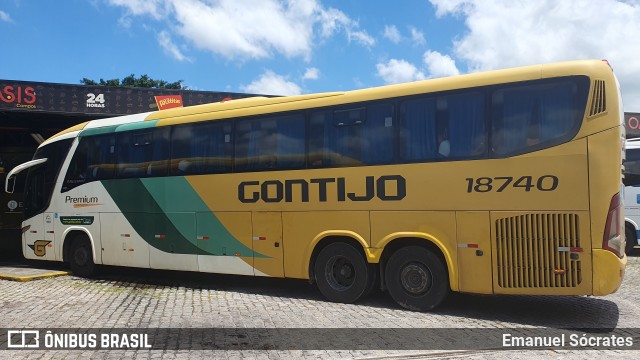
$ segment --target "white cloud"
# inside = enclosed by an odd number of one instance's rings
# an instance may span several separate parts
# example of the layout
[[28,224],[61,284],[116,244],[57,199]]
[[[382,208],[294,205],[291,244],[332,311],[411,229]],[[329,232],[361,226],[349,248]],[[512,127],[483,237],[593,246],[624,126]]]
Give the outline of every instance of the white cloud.
[[1,10],[0,11],[0,21],[9,22],[13,22],[13,21],[9,14]]
[[402,59],[392,59],[385,64],[383,63],[377,63],[377,75],[383,79],[388,84],[393,84],[421,80],[425,79],[425,75],[412,64]]
[[298,95],[302,93],[301,87],[292,82],[288,81],[286,77],[277,74],[270,70],[268,70],[263,74],[259,78],[248,85],[241,87],[242,91],[255,94],[278,95]]
[[410,27],[411,37],[411,39],[414,45],[426,45],[426,41],[423,33],[415,28],[416,27]]
[[444,55],[436,51],[426,51],[423,57],[424,62],[428,70],[429,78],[443,77],[450,76],[459,75],[459,71],[456,66],[455,62],[452,58],[447,55]]
[[185,56],[175,44],[172,40],[170,35],[165,31],[161,31],[157,37],[158,42],[164,50],[177,60],[180,61],[184,61],[191,62],[192,60]]
[[[362,30],[356,22],[337,9],[323,7],[320,0],[263,0],[257,1],[213,0],[108,0],[111,5],[123,7],[128,13],[124,16],[149,16],[156,20],[165,19],[169,22],[175,24],[172,29],[186,41],[198,48],[231,59],[259,59],[271,57],[276,53],[290,58],[299,57],[310,60],[314,47],[320,40],[328,38],[340,32],[344,33],[349,41],[353,40],[365,46],[370,46],[376,41],[367,32]],[[128,21],[121,20],[124,25]]]
[[128,11],[130,15],[138,16],[143,15],[148,15],[152,17],[157,20],[162,18],[166,16],[168,9],[164,0],[107,0],[110,5],[117,6],[125,7]]
[[390,25],[392,26],[385,26],[383,36],[392,42],[397,44],[402,40],[402,36],[401,36],[399,31],[395,25]]
[[303,80],[315,80],[319,79],[319,75],[320,73],[319,69],[315,68],[308,68],[303,76]]
[[369,35],[366,31],[357,31],[347,30],[347,34],[349,41],[355,40],[357,42],[364,46],[369,47],[375,44],[375,39]]
[[469,29],[452,43],[455,58],[466,63],[470,72],[548,62],[581,59],[609,59],[621,83],[623,99],[626,111],[640,111],[640,62],[636,60],[640,50],[640,43],[637,39],[640,29],[640,1],[603,0],[599,1],[583,0],[558,1],[554,0],[526,1],[498,0],[430,0],[435,7],[437,16],[461,16]]

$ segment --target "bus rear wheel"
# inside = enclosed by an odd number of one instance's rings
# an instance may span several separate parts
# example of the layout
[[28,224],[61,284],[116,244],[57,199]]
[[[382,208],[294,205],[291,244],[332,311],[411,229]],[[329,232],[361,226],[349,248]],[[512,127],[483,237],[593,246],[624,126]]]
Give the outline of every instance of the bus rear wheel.
[[447,269],[440,259],[432,252],[425,248],[418,246],[408,246],[397,251],[390,257],[386,265],[385,274],[385,281],[387,289],[392,297],[400,306],[413,311],[431,311],[447,297],[449,290]]
[[367,263],[362,254],[354,246],[344,243],[333,243],[321,250],[316,259],[314,269],[315,280],[320,291],[328,300],[335,302],[348,303],[352,303],[364,296],[372,289],[375,281],[375,271],[373,267]]
[[89,277],[93,274],[95,267],[93,260],[93,256],[89,240],[84,237],[78,237],[73,240],[69,254],[69,264],[74,275],[81,277]]

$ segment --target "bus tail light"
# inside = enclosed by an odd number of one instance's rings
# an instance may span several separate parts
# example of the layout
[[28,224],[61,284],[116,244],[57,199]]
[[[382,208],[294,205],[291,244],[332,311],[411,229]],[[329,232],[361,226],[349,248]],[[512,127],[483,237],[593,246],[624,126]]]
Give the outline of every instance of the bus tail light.
[[604,232],[602,248],[612,252],[620,258],[624,257],[625,242],[623,225],[624,227],[623,214],[620,198],[620,193],[617,193],[612,197],[608,213]]

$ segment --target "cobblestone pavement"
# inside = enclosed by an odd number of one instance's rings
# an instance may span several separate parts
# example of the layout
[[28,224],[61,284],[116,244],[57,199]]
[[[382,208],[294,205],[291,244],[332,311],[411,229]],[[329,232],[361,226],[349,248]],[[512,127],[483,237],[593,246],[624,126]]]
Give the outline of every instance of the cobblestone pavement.
[[[299,328],[477,328],[490,329],[539,327],[548,328],[640,328],[640,256],[629,257],[625,280],[617,293],[604,297],[483,296],[454,293],[443,306],[433,313],[417,313],[400,309],[385,293],[375,292],[361,302],[351,305],[326,302],[314,286],[302,281],[130,269],[105,268],[96,279],[84,279],[72,276],[66,276],[22,283],[0,280],[0,328],[44,329],[55,328]],[[47,350],[0,350],[0,359],[114,359],[118,358],[153,359],[221,358],[226,359],[286,359],[290,358],[323,359],[327,358],[398,359],[460,358],[469,359],[501,358],[522,359],[533,357],[588,359],[607,356],[632,359],[640,359],[640,351],[621,350],[511,351],[484,350],[452,351],[430,350],[196,350]]]

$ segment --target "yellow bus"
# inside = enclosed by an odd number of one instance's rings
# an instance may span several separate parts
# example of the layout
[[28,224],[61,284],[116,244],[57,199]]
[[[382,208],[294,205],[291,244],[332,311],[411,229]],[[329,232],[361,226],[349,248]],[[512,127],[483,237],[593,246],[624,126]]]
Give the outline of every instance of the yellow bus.
[[607,61],[576,61],[493,71],[361,90],[274,98],[257,97],[86,122],[57,134],[40,146],[33,160],[13,169],[5,185],[8,192],[17,173],[27,169],[22,244],[25,258],[68,262],[75,275],[91,276],[96,264],[304,279],[314,282],[329,301],[353,303],[376,287],[386,290],[398,304],[410,310],[429,311],[441,303],[450,291],[484,294],[605,295],[617,290],[623,278],[626,261],[622,204],[620,197],[624,128],[619,85]]

